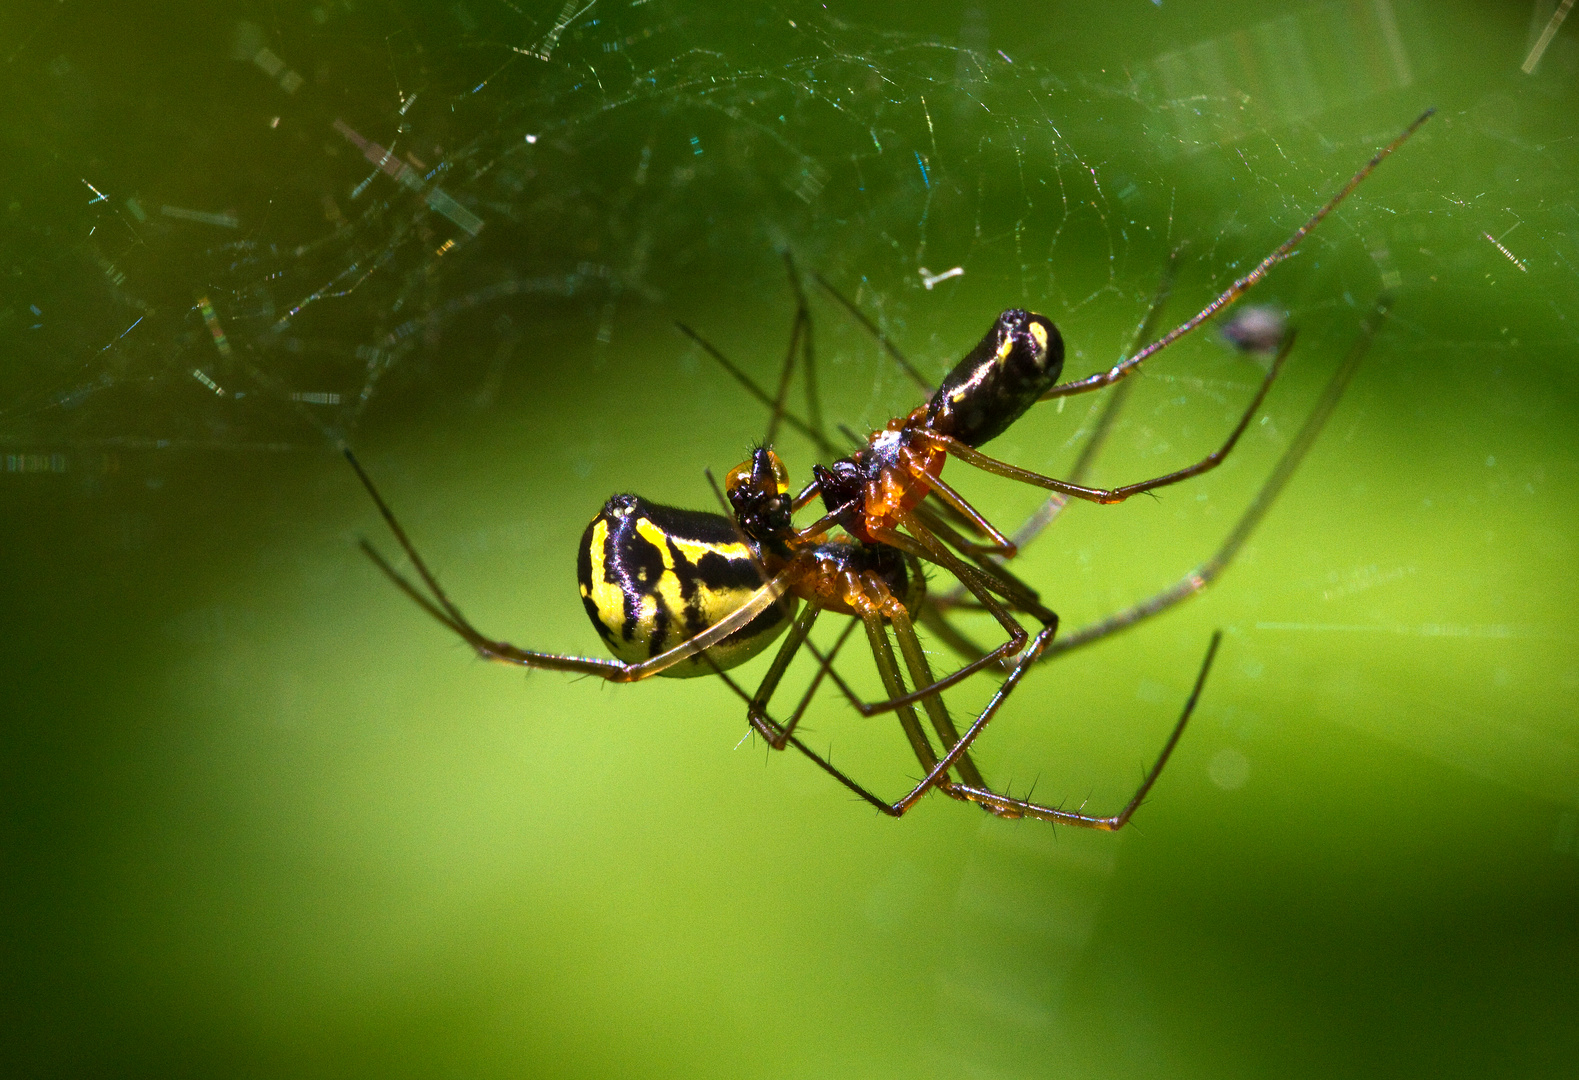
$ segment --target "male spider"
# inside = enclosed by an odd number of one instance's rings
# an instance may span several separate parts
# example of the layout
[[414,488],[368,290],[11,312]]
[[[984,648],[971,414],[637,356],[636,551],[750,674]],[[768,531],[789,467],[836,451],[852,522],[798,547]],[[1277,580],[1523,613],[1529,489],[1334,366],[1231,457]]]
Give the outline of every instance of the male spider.
[[[1252,401],[1224,443],[1200,461],[1164,475],[1110,489],[1094,488],[1025,470],[982,454],[978,448],[1005,431],[1036,402],[1090,391],[1119,383],[1146,359],[1186,335],[1241,296],[1295,250],[1299,242],[1435,112],[1427,110],[1369,160],[1288,239],[1194,316],[1105,371],[1062,384],[1063,342],[1054,324],[1043,316],[1015,308],[1003,312],[979,343],[932,389],[899,350],[846,298],[821,282],[878,340],[928,395],[924,404],[869,435],[859,449],[813,470],[814,478],[792,501],[791,513],[821,496],[826,513],[796,533],[804,541],[836,526],[865,542],[885,544],[946,568],[996,617],[1008,635],[1004,642],[930,687],[918,688],[907,700],[915,700],[928,690],[945,688],[990,665],[1004,663],[1027,646],[1028,635],[1011,616],[987,602],[991,584],[976,577],[978,570],[996,566],[988,556],[1013,557],[1019,544],[999,531],[939,475],[950,455],[988,472],[1052,491],[1062,501],[1074,497],[1109,505],[1216,469],[1233,448],[1277,376],[1293,340],[1287,336]],[[709,352],[754,394],[765,401],[767,396],[717,349],[682,323],[679,328]],[[792,265],[789,272],[800,301],[792,335],[790,358],[803,331],[810,341],[805,303]],[[819,410],[811,406],[808,420],[795,424],[822,441]],[[944,522],[948,516],[989,541],[973,543]],[[780,381],[780,403],[788,387],[789,362]],[[815,394],[815,378],[808,375],[808,397]],[[940,503],[936,511],[924,505],[931,498]],[[775,406],[774,427],[783,408]],[[999,566],[996,578],[1009,577]]]
[[[1063,342],[1051,320],[1016,308],[1004,312],[975,348],[949,372],[923,405],[868,436],[866,446],[814,472],[815,479],[795,499],[797,509],[821,494],[826,514],[804,530],[809,534],[837,524],[856,536],[912,549],[916,542],[930,549],[930,530],[909,513],[933,493],[993,541],[985,551],[1011,557],[1017,547],[939,477],[949,455],[985,471],[1071,497],[1109,504],[1196,476],[1218,466],[1243,430],[1242,422],[1220,449],[1194,464],[1157,477],[1110,489],[1090,488],[1016,467],[981,453],[979,447],[1004,432],[1036,402],[1106,388],[1135,372],[1145,360],[1184,336],[1239,298],[1293,252],[1301,240],[1435,112],[1429,109],[1384,147],[1279,247],[1191,318],[1107,370],[1062,384]],[[1251,408],[1252,413],[1279,370],[1274,362]],[[901,526],[915,539],[907,544],[896,531]]]
[[[1201,590],[1224,570],[1296,470],[1342,395],[1386,315],[1389,301],[1381,296],[1351,348],[1286,451],[1215,555],[1171,588],[1103,620],[1049,641],[1047,628],[1013,664],[1007,689],[1020,679],[1028,666],[1062,651],[1100,639],[1157,614]],[[748,706],[749,722],[777,750],[793,744],[866,800],[886,810],[887,805],[793,738],[794,730],[824,676],[832,680],[857,711],[870,715],[933,697],[968,671],[938,680],[909,695],[895,697],[897,681],[885,678],[885,689],[892,699],[876,705],[863,704],[832,665],[853,626],[853,622],[825,655],[805,639],[819,610],[809,604],[755,695],[747,694],[723,670],[717,673]],[[1121,828],[1157,778],[1191,713],[1222,635],[1216,634],[1185,709],[1165,748],[1136,793],[1121,812],[1102,819],[1011,798],[975,785],[962,773],[962,783],[939,779],[935,784],[951,796],[977,802],[1001,817],[1031,817],[1101,829]],[[729,474],[729,503],[742,534],[753,534],[760,558],[796,543],[796,532],[789,523],[787,488],[740,484],[745,464]],[[820,426],[784,411],[783,402],[799,347],[806,373],[814,383],[809,347],[809,312],[797,287],[800,304],[777,398],[769,398],[752,380],[704,342],[752,393],[770,405],[773,427],[785,422],[804,432],[829,456],[832,444]],[[962,584],[951,594],[906,600],[906,622],[920,622],[961,655],[978,659],[987,654],[964,637],[948,618],[966,587]],[[796,650],[804,644],[821,662],[814,678],[787,724],[766,717],[767,703]],[[1004,567],[984,562],[978,568],[991,574],[990,587],[1014,598],[1008,606],[1033,614],[1041,606],[1036,596]],[[1088,468],[1122,398],[1115,395],[1075,465],[1077,470]],[[776,454],[762,447],[748,464],[760,472],[782,473]],[[1017,534],[1022,544],[1046,526],[1057,513],[1038,512]],[[1002,703],[1000,694],[960,741],[970,744]],[[1166,275],[1139,334],[1144,338],[1166,297]],[[938,759],[918,751],[923,766]],[[915,635],[907,628],[901,642]]]

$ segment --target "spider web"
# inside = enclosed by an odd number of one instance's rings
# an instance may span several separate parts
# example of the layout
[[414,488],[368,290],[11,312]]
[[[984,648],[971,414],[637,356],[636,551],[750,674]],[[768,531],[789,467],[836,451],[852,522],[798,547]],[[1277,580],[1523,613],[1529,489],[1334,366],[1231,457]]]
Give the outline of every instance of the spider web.
[[[1314,355],[1340,351],[1379,291],[1431,298],[1394,314],[1388,364],[1375,366],[1368,417],[1375,427],[1402,417],[1473,460],[1417,479],[1406,495],[1478,534],[1574,474],[1571,454],[1524,451],[1508,431],[1561,418],[1579,337],[1579,223],[1570,106],[1579,56],[1564,33],[1548,39],[1538,79],[1452,101],[1448,32],[1418,2],[1324,3],[1183,17],[1144,3],[1123,16],[1071,13],[1028,32],[1025,12],[972,6],[957,14],[804,5],[485,0],[405,7],[346,0],[141,11],[29,0],[0,12],[0,57],[22,111],[0,129],[1,263],[0,472],[90,485],[107,476],[152,477],[174,456],[312,452],[377,425],[460,424],[482,413],[526,416],[545,385],[678,380],[707,361],[667,330],[673,316],[700,326],[770,381],[789,313],[781,249],[849,294],[935,378],[1005,305],[1035,307],[1060,323],[1075,376],[1110,364],[1125,348],[1170,252],[1183,243],[1179,311],[1186,314],[1258,260],[1424,105],[1444,105],[1430,127],[1314,234],[1255,298],[1289,311]],[[938,977],[953,1060],[1011,1073],[1008,1048],[1059,1023],[1064,981],[1084,951],[1116,861],[1111,848],[999,830],[964,873],[954,910],[961,926]],[[1571,644],[1571,599],[1561,586],[1503,618],[1505,563],[1468,556],[1448,573],[1414,552],[1299,584],[1321,601],[1380,595],[1402,580],[1433,599],[1479,596],[1495,619],[1403,618],[1394,602],[1364,608],[1379,635],[1470,639],[1491,649],[1530,630]],[[1547,798],[1572,800],[1573,721],[1553,716],[1477,717],[1429,737],[1406,725],[1382,735]],[[825,352],[831,419],[867,428],[914,404],[914,390],[856,329],[834,325]],[[1257,379],[1201,333],[1197,363],[1147,372],[1173,398],[1233,408]],[[1057,863],[1062,891],[1024,917],[1022,869]],[[1162,454],[1179,435],[1154,412],[1132,432],[1140,453]],[[721,379],[689,421],[702,429],[743,404]],[[1579,675],[1569,655],[1540,672],[1569,700]],[[1081,433],[1067,425],[1055,446],[1017,461],[1051,469]],[[1356,468],[1353,488],[1385,470],[1405,433]],[[1114,575],[1095,612],[1137,595]],[[1556,4],[1536,3],[1527,48],[1540,38]],[[1554,527],[1541,551],[1557,564],[1573,553]],[[720,438],[736,447],[758,429],[756,413]],[[1266,632],[1349,633],[1342,621]],[[1075,774],[1047,779],[1048,791],[1079,790]],[[1558,851],[1573,851],[1574,814],[1567,813]],[[1142,686],[1163,713],[1174,690]],[[1232,714],[1219,727],[1268,723]]]

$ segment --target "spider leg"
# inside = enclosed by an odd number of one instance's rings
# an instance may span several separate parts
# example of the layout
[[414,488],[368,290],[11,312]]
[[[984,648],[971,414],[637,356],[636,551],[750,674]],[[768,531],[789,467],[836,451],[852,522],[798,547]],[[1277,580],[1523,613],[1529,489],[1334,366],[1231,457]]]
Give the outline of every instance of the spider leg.
[[[784,405],[795,366],[796,359],[811,328],[810,314],[802,295],[792,321],[791,333],[784,363],[781,369],[779,385],[773,399],[773,406],[763,445],[774,446],[780,421],[786,416]],[[784,256],[791,283],[796,292],[800,292],[791,256],[786,249]],[[807,423],[808,430],[815,430],[812,424]]]
[[[934,785],[955,798],[976,802],[997,815],[1000,809],[979,798],[972,798],[970,793],[993,795],[988,789],[972,787],[947,779],[947,771],[966,758],[970,746],[986,727],[1056,631],[1056,626],[1048,626],[1038,632],[1025,654],[961,738],[957,740],[908,794],[892,805],[896,816],[902,814]],[[922,765],[926,767],[926,758],[922,757]]]
[[821,665],[799,707],[788,722],[782,724],[771,719],[766,712],[769,702],[793,659],[805,641],[823,608],[815,602],[808,602],[790,629],[756,692],[747,702],[748,721],[768,742],[775,749],[783,749],[789,736],[798,724],[803,711],[831,664],[831,657]]
[[[892,646],[883,623],[881,613],[871,609],[860,616],[886,692],[890,699],[901,699],[906,693]],[[919,722],[911,702],[906,701],[894,708],[914,752],[925,768],[930,769],[936,765],[937,759]]]
[[[921,729],[912,707],[904,702],[903,682],[880,615],[875,611],[863,612],[862,617],[886,691],[896,703],[895,709],[925,775],[909,792],[884,810],[893,816],[901,816],[935,785],[953,796],[960,785],[948,777],[951,770],[959,772],[969,790],[987,790],[984,784],[977,786],[968,777],[981,775],[968,755],[968,749],[1007,698],[1030,665],[1021,663],[1001,686],[963,736],[959,736],[936,691],[929,689],[923,699],[946,750],[940,759]],[[930,677],[919,642],[908,619],[901,615],[891,621],[911,669],[913,680],[919,682]],[[1057,628],[1048,626],[1037,634],[1032,648],[1038,654]]]
[[[1213,633],[1206,655],[1180,717],[1156,760],[1129,801],[1117,813],[1106,816],[1094,816],[1001,795],[988,789],[954,784],[945,789],[953,796],[975,802],[1003,817],[1027,817],[1050,822],[1105,831],[1117,831],[1127,823],[1157,780],[1178,743],[1198,701],[1222,638],[1221,630]],[[1026,660],[1016,667],[1016,673],[1037,659],[1028,652]]]
[[[1100,407],[1100,412],[1090,434],[1084,442],[1067,476],[1071,483],[1081,484],[1090,471],[1116,425],[1118,416],[1136,385],[1135,381],[1125,380],[1118,383]],[[1178,263],[1186,245],[1182,243],[1173,249],[1144,316],[1134,335],[1129,351],[1132,355],[1155,338],[1176,277]],[[1011,538],[1014,546],[1019,549],[1030,543],[1055,520],[1069,501],[1069,496],[1056,492],[1049,495],[1041,507],[1031,514]]]
[[[949,620],[950,613],[962,610],[986,610],[974,598],[965,585],[961,584],[939,596],[929,595],[915,618],[940,641],[962,658],[976,660],[987,656],[989,650],[976,642]],[[1057,622],[1057,615],[1041,603],[1038,594],[1005,567],[982,557],[972,557],[980,574],[980,583],[1008,602],[1014,609],[1036,618],[1046,626]],[[1006,671],[1010,665],[1005,657],[998,662]],[[952,544],[947,536],[939,536]]]
[[1383,293],[1362,326],[1360,334],[1322,392],[1306,420],[1216,553],[1168,588],[1124,610],[1060,637],[1045,653],[1048,658],[1111,635],[1158,614],[1202,591],[1226,569],[1245,542],[1259,525],[1316,440],[1343,395],[1387,315],[1391,304],[1391,297]]
[[387,577],[431,616],[465,640],[484,659],[550,669],[571,671],[617,680],[625,676],[630,666],[614,660],[527,651],[485,636],[470,623],[444,592],[376,487],[351,450],[346,446],[342,451],[428,590],[426,595],[399,572],[364,538],[360,544],[362,550]]
[[[711,356],[754,398],[769,408],[770,418],[763,446],[775,445],[780,424],[784,423],[810,439],[824,456],[831,458],[839,455],[824,427],[816,374],[813,326],[808,302],[791,254],[787,249],[783,253],[789,281],[797,302],[784,363],[781,368],[776,392],[771,396],[747,374],[713,345],[684,323],[676,322],[676,326]],[[790,414],[785,405],[798,356],[801,365],[807,402],[806,419]]]
[[[902,609],[893,613],[890,620],[913,685],[919,687],[935,686],[936,682],[913,626],[907,614]],[[946,753],[958,744],[960,737],[940,693],[934,692],[922,698],[921,702]],[[969,755],[962,750],[955,767],[962,781],[968,785],[986,787],[985,781]]]
[[[786,248],[783,252],[788,278],[797,303],[796,320],[802,327],[802,352],[801,361],[804,391],[806,396],[806,425],[816,433],[819,448],[831,454],[831,441],[827,437],[822,414],[815,361],[814,335],[809,303],[790,251]],[[785,385],[781,390],[781,398],[787,386],[787,375]],[[792,365],[787,361],[786,368]]]
[[1277,264],[1289,256],[1308,233],[1327,216],[1384,160],[1420,128],[1435,112],[1434,108],[1425,111],[1400,134],[1381,149],[1280,246],[1194,316],[1107,371],[1097,373],[1082,379],[1054,386],[1041,396],[1045,400],[1090,391],[1115,383],[1135,371],[1143,361],[1193,330],[1241,296],[1263,278]]
[[614,660],[523,650],[506,642],[489,638],[477,631],[445,597],[443,609],[391,566],[385,558],[366,540],[362,540],[359,547],[391,581],[430,615],[466,641],[483,659],[529,667],[573,672],[594,675],[612,681],[630,681],[629,674],[634,667]]
[[858,621],[851,619],[826,655],[802,637],[800,644],[811,652],[818,661],[819,666],[791,716],[785,721],[776,720],[767,711],[769,701],[782,677],[782,671],[765,676],[755,694],[749,694],[725,671],[714,665],[715,673],[748,707],[748,720],[752,728],[767,741],[772,749],[781,750],[795,742],[793,735],[805,711],[826,677],[839,678],[831,666],[856,626]]
[[970,528],[989,539],[991,543],[981,544],[967,541],[961,550],[972,556],[991,554],[1007,559],[1013,557],[1017,551],[1016,546],[994,526],[962,496],[938,476],[930,476],[927,481],[930,497],[936,497],[942,505],[951,509],[968,523]]
[[[796,621],[754,695],[748,698],[727,674],[718,672],[738,695],[747,700],[750,723],[775,748],[794,745],[864,796],[871,794],[809,751],[794,735],[794,729],[824,675],[831,676],[845,695],[859,707],[860,702],[831,665],[836,654],[856,624],[853,619],[826,657],[806,640],[820,607],[813,603]],[[874,603],[862,605],[857,617],[865,629],[876,665],[889,698],[888,710],[895,711],[914,753],[934,782],[945,773],[935,772],[939,761],[919,721],[912,702],[920,699],[947,755],[960,741],[959,733],[947,711],[916,632],[904,608],[897,605],[886,613],[913,685],[923,688],[919,693],[908,693],[889,638],[883,609]],[[782,724],[767,715],[767,704],[796,653],[805,646],[819,659],[819,669],[790,720]],[[948,757],[964,782],[973,787],[987,786],[978,769],[963,749]],[[910,793],[910,803],[926,790],[924,786]]]
[[[912,708],[905,704],[897,707],[902,727],[926,774],[901,798],[891,803],[860,784],[790,732],[784,740],[875,809],[895,819],[910,810],[934,785],[958,800],[975,802],[1000,816],[1034,816],[1031,803],[1022,808],[1017,801],[998,795],[982,785],[949,780],[950,769],[980,775],[968,757],[969,747],[990,722],[1051,639],[1056,629],[1049,625],[1036,634],[1028,650],[962,736],[952,737],[953,723],[939,733],[949,744],[942,758],[938,756],[929,743]],[[863,620],[885,688],[893,695],[903,690],[903,681],[879,613],[873,612]],[[832,653],[822,664],[837,682],[838,674],[831,669]],[[726,678],[737,693],[744,698],[745,693]],[[1155,774],[1146,782],[1146,790],[1155,779]],[[1152,772],[1160,772],[1161,762]]]
[[[819,662],[818,668],[789,719],[781,725],[785,732],[785,740],[789,740],[808,706],[820,687],[822,680],[834,673],[833,663],[856,627],[856,620],[849,620],[829,651],[825,656],[814,644],[808,641],[805,646]],[[765,698],[761,704],[764,712],[768,704]]]
[[929,599],[916,614],[916,621],[925,627],[938,640],[962,658],[974,660],[984,657],[989,651],[950,622],[945,611]]
[[[852,619],[826,658],[812,648],[821,661],[819,673],[806,693],[790,722],[782,724],[767,718],[774,727],[783,731],[782,739],[785,745],[792,746],[844,786],[878,810],[889,816],[898,816],[892,805],[861,785],[831,763],[829,759],[809,747],[794,734],[792,728],[814,693],[823,673],[833,673],[831,666],[833,658],[856,624]],[[735,694],[749,704],[752,699],[727,672],[720,669],[715,672]],[[753,722],[754,728],[772,743],[772,738]]]
[[1139,494],[1195,477],[1216,468],[1229,454],[1249,424],[1280,371],[1293,343],[1293,333],[1286,336],[1256,394],[1223,445],[1195,464],[1157,477],[1111,489],[1091,488],[1024,470],[988,456],[960,441],[948,436],[935,435],[929,436],[951,455],[989,473],[1100,504],[1114,504]]
[[[819,609],[814,606],[798,618],[754,695],[748,695],[725,671],[716,672],[736,695],[747,702],[752,726],[775,748],[793,746],[848,789],[888,816],[900,817],[934,785],[964,801],[976,801],[994,814],[1001,812],[997,806],[959,792],[992,793],[967,750],[1031,665],[1029,661],[1018,663],[964,735],[960,735],[940,694],[947,680],[935,680],[918,637],[905,609],[891,610],[887,617],[913,685],[923,688],[908,695],[881,608],[870,604],[859,615],[885,690],[892,700],[870,711],[894,711],[925,775],[905,796],[894,802],[886,801],[836,767],[795,735],[795,728],[824,676],[831,678],[850,701],[861,707],[860,701],[833,667],[834,659],[857,623],[853,618],[825,656],[807,638]],[[802,647],[818,658],[819,668],[788,722],[773,720],[766,708],[791,660]],[[945,751],[940,758],[922,727],[912,703],[919,698]],[[1039,656],[1056,632],[1056,621],[1035,635],[1029,656]],[[957,782],[948,778],[951,770],[960,776]]]

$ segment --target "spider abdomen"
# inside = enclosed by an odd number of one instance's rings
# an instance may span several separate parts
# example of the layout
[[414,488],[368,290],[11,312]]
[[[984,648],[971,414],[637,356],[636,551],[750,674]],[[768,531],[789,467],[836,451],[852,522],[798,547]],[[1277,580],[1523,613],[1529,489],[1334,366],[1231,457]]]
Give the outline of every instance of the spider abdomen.
[[926,406],[926,427],[952,437],[977,448],[1005,431],[1056,383],[1063,367],[1064,345],[1057,328],[1047,317],[1020,309],[1004,310],[980,342],[946,376]]
[[[683,643],[740,608],[765,582],[753,553],[730,520],[722,515],[663,506],[630,494],[612,497],[585,530],[578,555],[579,589],[587,614],[613,656],[627,663],[641,663]],[[708,651],[709,659],[694,656],[660,672],[668,677],[694,677],[737,666],[758,654],[784,630],[794,613],[796,600],[787,596]]]

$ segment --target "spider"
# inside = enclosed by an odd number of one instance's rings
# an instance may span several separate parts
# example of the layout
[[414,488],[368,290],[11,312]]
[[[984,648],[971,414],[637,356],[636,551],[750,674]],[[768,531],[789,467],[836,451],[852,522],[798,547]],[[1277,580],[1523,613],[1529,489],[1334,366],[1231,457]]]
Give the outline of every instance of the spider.
[[[928,396],[922,405],[871,433],[855,451],[813,469],[814,480],[797,494],[790,509],[797,512],[820,495],[826,513],[796,534],[805,540],[836,526],[865,542],[887,545],[948,569],[999,621],[1008,636],[998,647],[983,652],[956,636],[953,644],[977,657],[940,681],[907,695],[912,702],[928,691],[946,688],[989,666],[1002,665],[1025,648],[1029,635],[986,595],[999,582],[1016,580],[988,557],[1010,558],[1073,497],[1108,505],[1201,475],[1219,466],[1240,438],[1280,371],[1294,338],[1286,334],[1251,402],[1222,446],[1196,463],[1156,477],[1110,489],[1094,488],[1024,470],[981,453],[979,447],[1004,432],[1035,403],[1117,385],[1150,357],[1187,334],[1238,299],[1295,250],[1301,240],[1435,113],[1429,108],[1367,162],[1280,246],[1188,320],[1148,344],[1151,323],[1168,291],[1171,265],[1131,355],[1104,372],[1061,384],[1064,348],[1057,328],[1047,317],[1017,308],[1004,311],[978,344],[932,389],[916,369],[861,311],[819,276],[818,281],[873,335]],[[990,473],[1054,492],[1039,524],[1032,523],[1011,541],[939,475],[950,455]],[[1156,610],[1142,606],[1055,652],[1097,639],[1199,591],[1230,559],[1249,528],[1226,546],[1219,564],[1186,578]],[[805,334],[808,421],[785,417],[829,451],[831,446],[821,430],[810,357],[810,329],[805,300],[792,264],[789,273],[799,301],[791,347]],[[763,402],[771,400],[714,346],[684,324],[677,324]],[[1293,469],[1277,469],[1267,491],[1252,506],[1251,529]],[[1296,439],[1300,457],[1337,400],[1333,395],[1311,416],[1309,439]],[[984,545],[965,538],[947,518],[990,541]],[[788,361],[780,381],[779,403],[787,389],[791,365]],[[878,706],[856,705],[866,714],[894,707],[892,700]],[[769,432],[778,424],[779,404]]]

